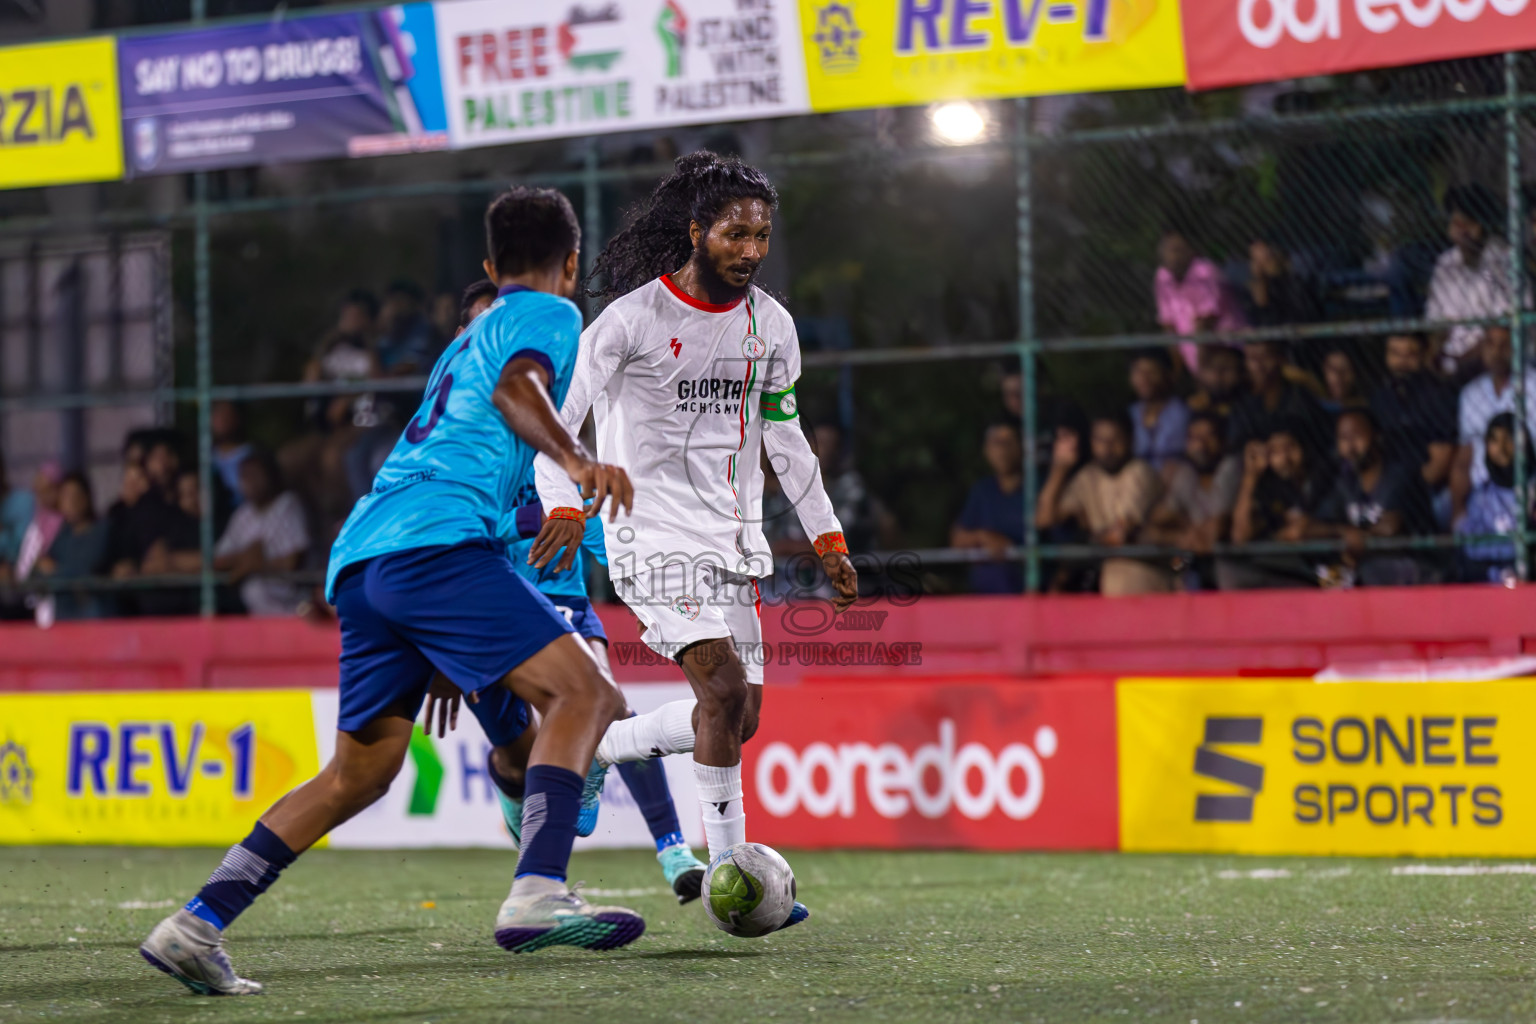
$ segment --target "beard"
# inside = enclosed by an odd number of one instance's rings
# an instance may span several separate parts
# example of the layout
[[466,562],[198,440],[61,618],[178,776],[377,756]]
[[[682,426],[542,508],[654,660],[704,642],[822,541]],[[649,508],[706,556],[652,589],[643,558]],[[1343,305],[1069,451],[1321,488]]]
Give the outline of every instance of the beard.
[[1345,462],[1357,477],[1375,467],[1379,461],[1378,454],[1374,449],[1357,458],[1346,458]]
[[1214,456],[1208,456],[1199,460],[1189,459],[1190,463],[1197,473],[1204,477],[1215,472],[1219,465],[1222,457],[1219,454]]
[[694,261],[701,283],[710,294],[729,294],[744,295],[755,281],[761,268],[761,263],[754,267],[745,286],[739,287],[726,281],[721,274],[713,257],[705,247],[702,236],[694,251]]

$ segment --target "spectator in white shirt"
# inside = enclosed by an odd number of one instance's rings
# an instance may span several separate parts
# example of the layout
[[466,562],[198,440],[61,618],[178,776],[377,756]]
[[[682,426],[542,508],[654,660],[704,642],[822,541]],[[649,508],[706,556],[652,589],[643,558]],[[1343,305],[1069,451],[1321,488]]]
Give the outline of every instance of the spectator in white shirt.
[[[1513,413],[1516,407],[1516,391],[1513,375],[1513,346],[1509,327],[1491,326],[1486,330],[1481,347],[1481,359],[1486,371],[1466,385],[1460,393],[1458,415],[1459,446],[1452,475],[1453,522],[1464,514],[1468,495],[1488,480],[1484,451],[1485,437],[1489,423],[1500,413]],[[1526,368],[1525,373],[1525,423],[1536,424],[1536,368]]]
[[[1509,313],[1511,292],[1510,269],[1511,251],[1507,243],[1495,236],[1500,218],[1498,201],[1487,188],[1475,184],[1451,188],[1446,194],[1447,234],[1453,245],[1438,258],[1430,283],[1425,317],[1432,322],[1497,316]],[[1465,381],[1480,371],[1479,347],[1485,328],[1465,324],[1436,335],[1443,372],[1457,381]]]
[[240,466],[240,484],[243,501],[235,511],[214,552],[214,569],[229,573],[249,613],[262,616],[295,614],[306,597],[305,588],[267,574],[297,570],[310,543],[302,505],[294,494],[283,490],[276,463],[269,453],[257,452],[247,457]]

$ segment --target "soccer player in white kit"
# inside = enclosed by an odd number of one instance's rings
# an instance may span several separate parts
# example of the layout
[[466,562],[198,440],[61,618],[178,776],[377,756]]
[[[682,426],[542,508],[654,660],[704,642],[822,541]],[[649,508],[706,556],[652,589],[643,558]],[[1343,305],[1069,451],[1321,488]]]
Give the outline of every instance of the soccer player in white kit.
[[[604,523],[610,573],[618,594],[642,622],[647,646],[680,664],[696,696],[611,725],[596,755],[604,765],[692,751],[710,858],[745,839],[740,745],[755,732],[762,700],[763,656],[758,579],[773,573],[772,557],[761,527],[763,450],[781,481],[836,590],[835,609],[842,612],[857,598],[857,576],[812,450],[799,425],[794,388],[802,365],[794,322],[782,305],[752,283],[768,250],[777,193],[759,169],[700,151],[682,158],[600,256],[593,273],[607,282],[600,295],[616,297],[584,333],[561,418],[576,431],[592,409],[600,459],[624,465],[637,486],[633,513],[621,523]],[[548,521],[529,558],[538,565],[579,545],[578,497],[552,460],[534,466]],[[787,925],[805,919],[799,905]]]

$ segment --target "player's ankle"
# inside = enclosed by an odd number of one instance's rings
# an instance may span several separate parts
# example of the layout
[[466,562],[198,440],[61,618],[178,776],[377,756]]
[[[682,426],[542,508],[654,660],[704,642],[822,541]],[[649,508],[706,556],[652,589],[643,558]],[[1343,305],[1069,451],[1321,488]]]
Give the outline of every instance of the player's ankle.
[[515,877],[509,896],[514,899],[534,899],[544,896],[562,894],[567,891],[566,879],[534,874],[526,874]]

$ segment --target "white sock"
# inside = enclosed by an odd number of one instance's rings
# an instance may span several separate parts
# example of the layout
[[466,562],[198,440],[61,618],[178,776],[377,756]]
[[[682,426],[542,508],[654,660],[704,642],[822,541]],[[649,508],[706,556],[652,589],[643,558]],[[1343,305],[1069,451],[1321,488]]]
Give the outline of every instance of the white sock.
[[692,752],[695,744],[692,717],[696,701],[691,699],[666,704],[654,711],[612,723],[599,744],[596,756],[602,765],[639,761],[671,754]]
[[695,761],[694,768],[710,861],[730,846],[745,842],[745,818],[740,764],[728,767],[708,766]]

